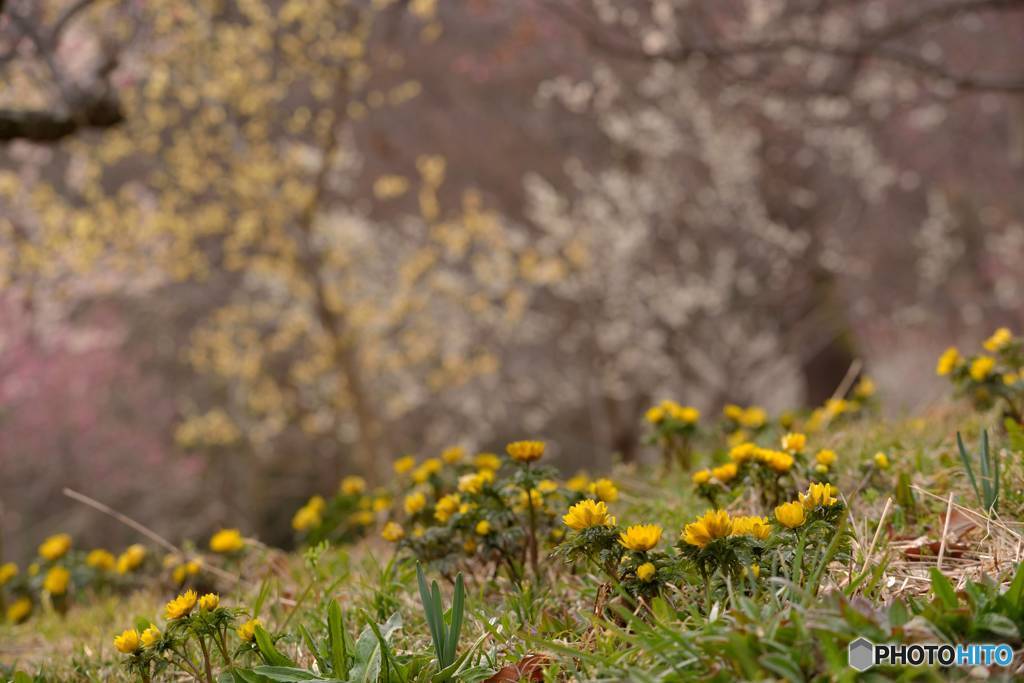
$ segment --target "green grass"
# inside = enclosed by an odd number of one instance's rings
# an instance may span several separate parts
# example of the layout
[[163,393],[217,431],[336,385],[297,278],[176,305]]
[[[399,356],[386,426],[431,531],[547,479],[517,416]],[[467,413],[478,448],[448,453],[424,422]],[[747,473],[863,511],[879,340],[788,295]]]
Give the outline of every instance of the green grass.
[[[967,444],[979,444],[982,429],[990,429],[992,456],[1012,446],[995,417],[942,409],[922,418],[894,422],[866,420],[811,437],[814,449],[828,447],[839,453],[837,483],[850,509],[841,524],[849,530],[852,547],[848,559],[830,563],[811,557],[813,571],[803,577],[783,575],[716,583],[711,609],[707,610],[703,585],[682,577],[653,598],[638,601],[605,579],[547,558],[539,579],[517,586],[480,568],[465,567],[465,609],[456,628],[452,583],[428,568],[424,579],[439,581],[441,596],[422,595],[414,560],[394,557],[393,549],[375,538],[350,547],[326,547],[312,553],[267,554],[246,558],[239,587],[221,586],[222,604],[259,611],[270,639],[237,659],[240,672],[226,675],[225,681],[303,680],[299,674],[337,680],[438,681],[483,681],[503,668],[506,681],[516,665],[547,680],[854,680],[855,672],[846,666],[846,646],[851,639],[1008,642],[1020,651],[1024,629],[1024,573],[1017,573],[1024,483],[1020,452],[1005,450],[1001,456],[998,524],[986,524],[975,491],[958,452],[955,435],[959,430]],[[111,638],[140,618],[153,619],[170,594],[154,591],[79,600],[65,616],[46,612],[19,626],[0,625],[0,663],[47,680],[130,681]],[[666,528],[665,546],[673,543],[683,525],[707,507],[694,492],[688,474],[623,467],[614,474],[624,493],[614,512],[629,523],[656,521]],[[878,668],[868,677],[934,680],[967,676],[968,670]],[[889,454],[892,467],[882,473],[864,467],[879,449]],[[944,546],[941,542],[950,492],[962,510],[948,520],[953,527]],[[725,504],[748,508],[754,496],[741,491]],[[993,668],[990,675],[1010,679],[1011,672]]]

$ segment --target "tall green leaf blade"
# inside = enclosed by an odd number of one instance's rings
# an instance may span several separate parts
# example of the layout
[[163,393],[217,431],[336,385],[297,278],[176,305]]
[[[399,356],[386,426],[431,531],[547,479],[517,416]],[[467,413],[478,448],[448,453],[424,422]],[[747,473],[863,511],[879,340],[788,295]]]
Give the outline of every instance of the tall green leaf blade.
[[441,654],[440,643],[441,636],[439,634],[440,628],[443,628],[443,621],[439,614],[435,614],[433,607],[433,603],[421,565],[417,563],[417,577],[422,604],[426,621],[431,634],[432,642],[434,646],[435,652],[440,659]]
[[451,613],[451,622],[449,635],[446,639],[446,647],[444,664],[441,666],[444,668],[454,662],[463,621],[463,615],[465,604],[465,589],[463,576],[460,572],[456,578]]
[[337,677],[348,671],[347,662],[348,657],[343,626],[343,616],[338,601],[332,599],[328,609],[328,630],[332,670]]
[[295,667],[295,663],[289,658],[277,650],[269,633],[262,626],[258,625],[255,628],[255,639],[259,652],[267,664],[274,666]]
[[958,431],[956,437],[960,456],[972,486],[981,503],[984,504],[981,492],[979,488],[973,472],[973,469],[970,463],[970,458],[963,443],[961,435]]

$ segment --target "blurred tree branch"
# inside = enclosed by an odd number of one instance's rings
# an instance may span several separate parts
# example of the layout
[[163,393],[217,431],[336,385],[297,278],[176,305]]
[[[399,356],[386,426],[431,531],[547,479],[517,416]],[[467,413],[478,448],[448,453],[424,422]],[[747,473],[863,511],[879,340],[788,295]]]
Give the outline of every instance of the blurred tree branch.
[[54,142],[85,128],[107,128],[121,123],[124,119],[121,104],[109,81],[110,74],[117,68],[117,55],[104,44],[102,57],[93,72],[91,80],[86,84],[75,83],[61,68],[56,58],[62,37],[77,16],[94,4],[98,0],[77,0],[61,12],[49,28],[38,26],[33,17],[19,13],[4,0],[0,0],[0,20],[6,18],[7,30],[13,33],[8,50],[0,55],[0,67],[21,58],[20,45],[26,39],[32,44],[33,56],[45,65],[58,95],[56,102],[49,108],[22,109],[0,108],[0,142],[21,139],[39,142]]
[[[1024,0],[963,0],[939,3],[895,19],[878,28],[860,31],[856,38],[842,42],[825,40],[785,28],[778,31],[776,36],[735,39],[721,36],[703,40],[688,39],[680,34],[676,48],[646,49],[635,41],[620,38],[609,31],[607,26],[583,7],[590,0],[546,0],[545,4],[558,16],[575,28],[591,46],[619,58],[630,60],[684,62],[701,59],[722,64],[743,57],[775,56],[792,51],[842,60],[858,71],[871,60],[899,66],[921,77],[943,81],[961,91],[1024,93],[1024,75],[1004,76],[953,70],[947,63],[926,57],[893,43],[898,39],[905,39],[926,27],[932,27],[970,15],[1024,10]],[[796,18],[812,20],[822,18],[833,10],[834,3],[816,2],[812,9],[785,15],[785,26],[792,26]]]

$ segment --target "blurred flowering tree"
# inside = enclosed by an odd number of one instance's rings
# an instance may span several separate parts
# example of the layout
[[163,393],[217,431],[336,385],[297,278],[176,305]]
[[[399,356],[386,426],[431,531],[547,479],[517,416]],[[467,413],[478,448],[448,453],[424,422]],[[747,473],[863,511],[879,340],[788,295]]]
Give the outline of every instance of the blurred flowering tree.
[[[954,313],[962,323],[1012,315],[1022,287],[1013,266],[1024,248],[1019,182],[1024,118],[1005,95],[1018,92],[1020,2],[973,0],[890,3],[497,0],[212,0],[196,2],[0,1],[0,66],[8,77],[0,94],[0,268],[6,302],[30,320],[37,340],[87,328],[118,329],[106,352],[161,378],[160,389],[125,402],[143,405],[165,391],[175,418],[154,420],[161,437],[206,458],[200,475],[218,516],[259,505],[262,528],[288,522],[276,504],[347,468],[381,471],[400,452],[537,432],[586,458],[634,451],[647,404],[671,395],[712,408],[724,400],[766,400],[779,390],[815,403],[834,389],[860,341]],[[100,304],[116,304],[116,320],[93,316]],[[89,102],[102,102],[108,118],[92,118]]]
[[[1024,3],[980,0],[902,4],[867,3],[550,0],[543,5],[573,28],[598,58],[589,77],[557,76],[541,86],[541,97],[573,113],[596,117],[617,161],[607,168],[573,166],[571,190],[562,196],[541,180],[533,182],[534,221],[553,238],[570,234],[596,264],[558,290],[568,300],[585,303],[570,319],[597,332],[577,336],[592,348],[609,395],[628,396],[630,383],[696,387],[718,399],[744,391],[760,397],[788,370],[802,375],[806,400],[815,405],[830,396],[854,358],[853,333],[881,313],[920,319],[963,297],[940,294],[951,275],[962,268],[974,282],[999,272],[1001,316],[1018,311],[1019,289],[1005,269],[1022,251],[1008,244],[1022,229],[1011,217],[1022,208],[1016,200],[979,186],[976,196],[992,205],[960,208],[989,214],[992,243],[983,263],[962,258],[961,234],[979,231],[953,216],[950,206],[965,180],[949,148],[942,165],[902,141],[947,120],[953,126],[968,116],[1002,114],[1019,130],[1011,95],[1024,92],[1024,74],[1006,52],[1022,55],[1016,36],[1024,20]],[[1019,164],[994,145],[982,152],[1009,181]],[[892,239],[893,222],[918,223],[905,239]],[[969,39],[971,30],[986,36],[986,46]]]
[[[523,307],[512,245],[498,220],[472,191],[462,192],[455,206],[443,206],[438,194],[447,170],[443,156],[420,155],[413,178],[387,173],[372,183],[376,201],[385,202],[415,192],[416,211],[384,224],[368,220],[366,199],[352,188],[361,170],[351,131],[361,121],[416,97],[421,85],[401,77],[402,57],[371,40],[392,21],[416,22],[419,41],[433,42],[441,31],[434,3],[289,2],[147,3],[116,17],[112,30],[129,38],[119,95],[126,121],[98,138],[83,135],[52,153],[28,146],[14,151],[25,163],[0,175],[0,188],[9,207],[3,222],[8,271],[23,300],[63,301],[67,307],[118,293],[156,304],[159,314],[188,322],[180,360],[205,379],[182,398],[176,437],[181,448],[207,453],[222,495],[236,506],[268,496],[272,473],[287,473],[297,457],[327,453],[333,473],[344,467],[384,471],[392,449],[391,429],[420,408],[496,369],[495,341],[513,326]],[[241,450],[246,458],[218,457]]]

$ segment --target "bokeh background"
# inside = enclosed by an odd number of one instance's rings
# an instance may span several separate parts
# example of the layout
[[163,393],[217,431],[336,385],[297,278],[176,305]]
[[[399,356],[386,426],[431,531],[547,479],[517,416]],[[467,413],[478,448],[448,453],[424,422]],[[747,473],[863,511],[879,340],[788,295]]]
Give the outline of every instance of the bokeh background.
[[43,535],[60,529],[108,546],[135,540],[130,531],[61,496],[65,485],[91,495],[174,539],[200,536],[222,523],[287,545],[291,512],[312,493],[330,492],[346,472],[383,482],[395,456],[434,454],[447,445],[494,451],[510,438],[543,437],[565,470],[607,468],[614,460],[644,461],[642,413],[650,403],[670,396],[714,415],[726,401],[762,403],[772,411],[821,403],[858,358],[876,382],[888,412],[921,410],[944,396],[933,359],[947,344],[976,342],[998,324],[1024,327],[1024,2],[1009,0],[129,0],[0,0],[0,554],[19,560]]

